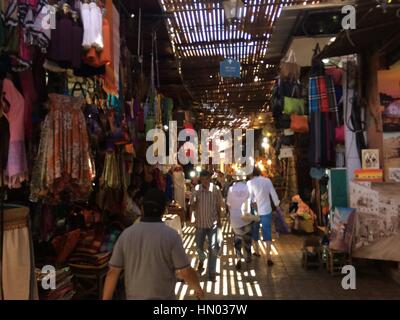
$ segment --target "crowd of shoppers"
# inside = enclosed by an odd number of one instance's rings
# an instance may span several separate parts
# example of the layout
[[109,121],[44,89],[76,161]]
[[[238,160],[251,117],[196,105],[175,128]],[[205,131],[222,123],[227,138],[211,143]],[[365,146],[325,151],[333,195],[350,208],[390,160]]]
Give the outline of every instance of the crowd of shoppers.
[[[241,270],[243,258],[246,264],[252,262],[252,241],[254,251],[253,255],[259,257],[260,226],[262,231],[262,238],[266,245],[268,267],[274,265],[271,256],[271,248],[272,234],[271,228],[272,218],[272,203],[278,208],[280,201],[270,179],[262,176],[259,168],[254,168],[253,174],[249,177],[238,176],[228,181],[218,172],[215,179],[212,183],[212,174],[204,169],[201,173],[198,184],[194,186],[190,200],[190,213],[194,215],[195,238],[198,261],[197,271],[201,273],[205,270],[204,262],[207,258],[207,273],[209,281],[215,282],[217,274],[216,266],[221,243],[222,214],[225,204],[229,216],[230,224],[234,234],[234,245],[236,257],[236,269]],[[178,278],[187,283],[194,292],[198,299],[204,298],[204,292],[200,285],[198,273],[191,267],[180,237],[177,232],[163,223],[162,218],[166,208],[167,200],[164,193],[155,189],[151,189],[146,194],[143,200],[141,220],[124,231],[119,238],[113,250],[105,283],[103,297],[106,300],[112,299],[121,274],[123,271],[126,299],[175,299],[175,286]],[[207,251],[205,247],[206,239],[208,244]]]

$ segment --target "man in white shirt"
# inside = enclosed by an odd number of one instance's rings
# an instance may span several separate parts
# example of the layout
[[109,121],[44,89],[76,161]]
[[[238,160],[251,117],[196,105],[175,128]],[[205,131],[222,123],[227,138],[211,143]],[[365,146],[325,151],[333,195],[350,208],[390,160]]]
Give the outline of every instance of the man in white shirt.
[[[272,218],[272,214],[271,197],[275,206],[278,207],[280,203],[278,196],[272,183],[270,179],[261,176],[261,172],[258,168],[254,168],[253,177],[248,183],[250,193],[250,197],[252,204],[253,208],[257,210],[257,212],[261,219],[263,239],[266,243],[268,265],[272,266],[273,264],[271,256],[272,228],[271,230]],[[253,240],[257,242],[259,239],[259,225],[255,224],[253,235]]]
[[245,181],[237,181],[229,188],[227,198],[227,205],[229,206],[230,214],[230,223],[234,233],[234,245],[237,259],[236,269],[241,270],[241,259],[243,258],[242,249],[242,244],[244,249],[244,255],[246,263],[251,263],[251,252],[252,230],[252,221],[246,221],[242,218],[244,214],[248,213],[249,209],[248,202],[250,194],[248,187]]

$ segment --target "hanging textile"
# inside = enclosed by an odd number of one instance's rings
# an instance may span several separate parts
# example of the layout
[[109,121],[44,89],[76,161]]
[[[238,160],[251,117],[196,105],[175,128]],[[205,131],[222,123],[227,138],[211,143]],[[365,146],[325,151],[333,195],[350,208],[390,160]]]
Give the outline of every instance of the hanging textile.
[[85,118],[82,110],[85,100],[80,97],[73,97],[56,94],[50,94],[50,111],[43,123],[39,148],[32,174],[31,193],[31,201],[36,202],[41,198],[45,197],[57,201],[61,200],[61,196],[67,194],[70,201],[83,201],[87,200],[92,189],[92,182],[95,170],[90,154],[90,147]]
[[[4,170],[6,169],[7,165],[9,150],[9,139],[10,141],[9,125],[8,121],[5,116],[2,115],[2,111],[0,109],[0,168],[1,172],[0,173],[5,171]],[[2,183],[2,181],[1,180],[0,183],[0,187]]]
[[38,291],[34,269],[35,267],[32,241],[29,223],[29,208],[23,207],[13,207],[4,210],[4,223],[3,246],[3,258],[1,262],[0,270],[2,273],[2,283],[0,283],[3,289],[4,297],[0,296],[0,300],[38,300]]
[[[28,171],[25,147],[24,115],[25,102],[23,97],[15,87],[11,80],[5,79],[3,82],[3,98],[2,102],[3,108],[3,112],[9,123],[10,129],[10,136],[7,168],[5,174],[5,182],[9,188],[21,188],[21,183],[28,179]],[[7,110],[5,110],[5,105]]]
[[102,20],[102,15],[101,10],[95,2],[91,2],[89,3],[82,3],[81,8],[81,14],[84,31],[82,43],[83,48],[87,50],[93,47],[100,51],[103,47]]
[[102,175],[100,179],[100,185],[102,188],[106,188],[117,189],[121,187],[121,182],[122,184],[120,169],[118,160],[116,156],[115,152],[110,152],[106,154],[104,167]]
[[183,170],[180,168],[175,170],[173,173],[173,181],[174,195],[174,199],[185,211],[186,209],[186,205],[185,194],[186,190],[185,177]]
[[24,98],[24,121],[25,135],[28,141],[32,136],[32,112],[33,104],[37,102],[38,96],[34,86],[34,80],[33,76],[32,69],[28,69],[19,73],[19,77]]
[[173,102],[173,99],[167,97],[163,97],[162,100],[162,115],[163,121],[162,119],[163,125],[169,125],[169,121],[172,121]]
[[296,167],[296,162],[293,156],[288,158],[285,158],[282,162],[283,174],[285,182],[285,188],[284,199],[288,200],[292,198],[294,195],[298,194],[298,183]]
[[[104,81],[103,88],[106,93],[111,94],[117,95],[118,91],[117,80],[115,74],[115,62],[114,55],[118,53],[114,48],[114,40],[110,40],[110,57],[111,55],[110,63],[107,65],[105,67]],[[116,27],[114,21],[114,13],[113,8],[114,8],[112,0],[105,0],[106,18],[109,24],[110,30],[111,39],[114,39],[116,33],[119,32],[119,27],[115,30]]]
[[102,28],[103,46],[100,50],[94,47],[90,47],[87,52],[83,57],[83,61],[92,66],[97,67],[111,64],[112,54],[112,50],[111,46],[113,45],[112,38],[111,30],[109,22],[105,15],[102,19]]
[[331,75],[325,75],[324,63],[315,57],[320,53],[319,45],[317,45],[314,51],[314,55],[312,59],[312,65],[311,76],[309,80],[309,107],[310,129],[310,137],[309,160],[311,165],[317,167],[327,167],[334,166],[336,161],[335,146],[335,130],[338,117],[338,110],[334,82]]
[[113,4],[112,8],[113,20],[113,45],[114,65],[113,63],[115,82],[115,83],[117,87],[120,81],[119,77],[120,63],[120,18],[119,13],[115,6]]

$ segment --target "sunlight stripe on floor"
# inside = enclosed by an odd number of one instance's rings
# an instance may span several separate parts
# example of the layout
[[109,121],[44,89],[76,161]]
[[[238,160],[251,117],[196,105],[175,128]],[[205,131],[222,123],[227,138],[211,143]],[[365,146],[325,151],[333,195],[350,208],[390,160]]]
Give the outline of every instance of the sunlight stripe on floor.
[[188,244],[188,247],[186,248],[192,248],[193,245],[195,240],[195,239],[194,235]]
[[223,287],[223,296],[227,296],[228,294],[228,290],[227,275],[227,271],[225,268],[223,271],[222,285]]
[[192,268],[196,268],[196,257],[193,257],[191,260],[190,266],[191,264]]
[[254,296],[252,288],[250,283],[248,282],[247,281],[246,285],[248,293],[248,294],[249,297],[253,297]]
[[266,248],[265,250],[264,245],[262,241],[259,241],[259,245],[261,253],[264,255],[266,255]]
[[206,291],[208,293],[212,293],[212,290],[211,292],[212,288],[212,282],[208,281],[207,280],[207,284]]
[[258,297],[262,297],[263,296],[262,293],[260,286],[256,281],[254,284],[255,290],[257,294]]
[[182,283],[181,282],[177,282],[175,286],[175,295],[177,295],[178,297],[179,290],[181,286]]
[[231,291],[232,295],[236,295],[235,279],[234,273],[233,270],[230,270],[230,283]]
[[186,284],[184,286],[183,284],[182,290],[180,294],[179,300],[183,300],[186,294],[188,287]]

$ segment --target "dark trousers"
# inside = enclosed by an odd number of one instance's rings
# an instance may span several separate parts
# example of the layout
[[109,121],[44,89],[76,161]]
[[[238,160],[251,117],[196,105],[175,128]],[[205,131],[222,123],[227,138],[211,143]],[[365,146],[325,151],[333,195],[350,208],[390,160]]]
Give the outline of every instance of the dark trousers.
[[252,234],[252,223],[237,229],[233,227],[234,235],[234,244],[236,255],[239,259],[243,257],[242,251],[242,247],[243,247],[244,253],[244,257],[248,259],[249,258],[251,257]]

